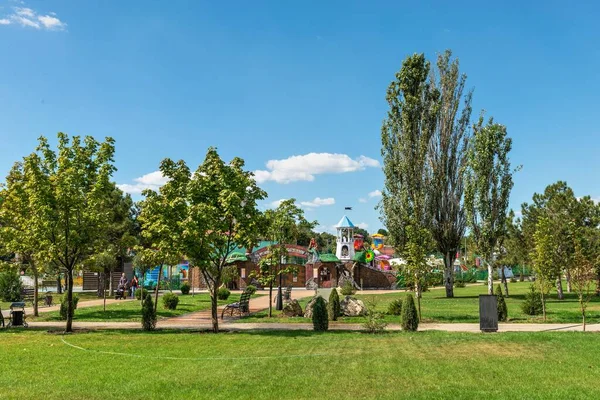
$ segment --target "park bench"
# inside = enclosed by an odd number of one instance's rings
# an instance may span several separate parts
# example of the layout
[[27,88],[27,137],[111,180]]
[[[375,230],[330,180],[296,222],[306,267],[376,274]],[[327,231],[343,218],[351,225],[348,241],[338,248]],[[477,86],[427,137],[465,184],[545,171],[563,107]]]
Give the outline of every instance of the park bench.
[[223,309],[221,318],[223,319],[226,312],[229,311],[231,317],[234,313],[240,316],[249,314],[249,302],[251,295],[249,292],[244,291],[240,297],[240,301],[235,303],[227,304]]
[[31,302],[33,305],[34,299],[34,292],[35,292],[34,288],[23,288],[21,291],[21,295],[23,302]]
[[42,280],[42,282],[41,287],[45,290],[43,291],[48,291],[48,288],[55,288],[57,284],[56,280]]

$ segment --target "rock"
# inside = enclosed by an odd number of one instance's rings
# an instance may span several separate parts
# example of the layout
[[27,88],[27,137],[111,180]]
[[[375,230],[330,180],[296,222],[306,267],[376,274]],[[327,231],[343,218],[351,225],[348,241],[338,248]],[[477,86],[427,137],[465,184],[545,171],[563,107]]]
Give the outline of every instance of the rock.
[[363,302],[350,296],[346,296],[340,303],[341,311],[344,316],[363,316],[367,314],[367,310]]
[[300,305],[297,300],[290,300],[292,301],[286,303],[283,309],[283,315],[287,317],[294,317],[301,316],[303,315],[303,311]]
[[[305,308],[304,315],[305,318],[312,318],[313,311],[313,307],[317,296],[316,296],[312,298],[306,306]],[[327,299],[326,302],[327,304]]]

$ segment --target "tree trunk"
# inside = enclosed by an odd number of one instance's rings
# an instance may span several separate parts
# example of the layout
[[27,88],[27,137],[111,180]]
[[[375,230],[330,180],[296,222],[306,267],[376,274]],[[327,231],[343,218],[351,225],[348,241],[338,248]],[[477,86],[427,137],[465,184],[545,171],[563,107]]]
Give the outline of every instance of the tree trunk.
[[156,314],[157,308],[158,299],[159,291],[160,281],[162,273],[163,267],[163,265],[162,262],[159,268],[159,271],[157,279],[157,282],[155,290],[155,294],[154,311]]
[[586,330],[586,321],[585,308],[582,308],[582,312],[583,328],[584,333]]
[[453,289],[454,285],[454,271],[453,267],[454,256],[454,252],[448,252],[445,254],[444,261],[445,266],[444,273],[444,278],[446,294],[446,298],[454,298],[454,293]]
[[74,313],[73,306],[73,273],[72,269],[68,269],[66,273],[67,283],[67,315],[66,332],[72,332],[72,321]]
[[32,263],[32,269],[34,276],[34,296],[33,303],[34,315],[35,317],[39,316],[38,307],[38,293],[39,289],[38,276],[38,271],[36,266]]
[[273,317],[272,316],[272,301],[273,303],[272,295],[273,283],[271,280],[269,287],[269,318]]
[[62,294],[62,286],[60,276],[60,271],[57,275],[57,294]]
[[109,274],[109,288],[110,296],[113,297],[114,295],[113,278],[113,271],[110,271]]
[[556,280],[557,296],[558,300],[564,300],[564,296],[562,282],[562,280],[559,276]]
[[219,332],[218,321],[218,300],[217,296],[218,286],[216,281],[211,291],[211,317],[212,321],[213,333],[217,333]]
[[540,292],[542,301],[543,319],[544,322],[546,322],[546,309],[545,305],[544,290],[543,288],[544,286],[542,281],[542,288]]
[[488,262],[488,293],[489,295],[493,295],[493,266],[492,264]]
[[522,282],[524,281],[524,266],[521,266],[520,269],[520,276],[519,281]]
[[505,270],[504,266],[501,266],[501,281],[504,287],[505,295],[505,297],[509,297],[509,293],[508,289],[507,280],[505,274]]
[[419,281],[417,280],[415,287],[415,291],[417,300],[417,304],[418,316],[419,321],[421,321],[421,294],[422,290],[421,289],[421,285]]
[[105,287],[106,283],[105,274],[106,273],[102,272],[102,286],[103,304],[103,310],[105,313],[106,309],[106,291]]
[[566,273],[567,291],[568,293],[572,293],[572,287],[571,278],[571,274],[569,269],[566,269]]

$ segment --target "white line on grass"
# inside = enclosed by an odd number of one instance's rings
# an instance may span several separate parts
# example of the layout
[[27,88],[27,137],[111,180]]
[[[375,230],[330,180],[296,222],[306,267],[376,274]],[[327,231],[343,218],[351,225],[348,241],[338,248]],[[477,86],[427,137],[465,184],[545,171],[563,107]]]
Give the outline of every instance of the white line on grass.
[[191,361],[208,360],[244,360],[267,359],[297,358],[319,357],[332,356],[332,354],[310,354],[290,355],[268,356],[237,357],[180,357],[158,356],[148,356],[136,354],[116,352],[88,349],[69,343],[61,336],[61,341],[66,345],[79,350],[89,352],[110,355],[126,356],[140,358],[159,359]]

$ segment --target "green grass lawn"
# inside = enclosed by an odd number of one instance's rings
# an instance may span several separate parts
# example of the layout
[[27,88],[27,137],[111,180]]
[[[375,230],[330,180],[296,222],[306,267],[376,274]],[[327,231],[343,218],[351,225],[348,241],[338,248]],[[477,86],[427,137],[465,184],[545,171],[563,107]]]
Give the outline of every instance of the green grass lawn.
[[[479,310],[478,295],[487,293],[487,285],[478,284],[455,289],[455,297],[450,299],[446,298],[444,289],[433,289],[423,294],[422,305],[423,322],[455,323],[460,322],[475,323],[479,322]],[[565,299],[561,301],[557,300],[555,290],[553,290],[547,302],[547,314],[548,322],[561,323],[581,323],[581,315],[576,293],[565,293]],[[529,316],[523,313],[520,307],[531,283],[523,282],[509,283],[510,298],[506,298],[509,318],[509,322],[542,322],[542,316]],[[355,296],[366,303],[375,298],[377,310],[386,312],[390,303],[395,299],[405,297],[407,292],[399,291],[397,293],[374,295],[364,294]],[[239,322],[312,322],[305,318],[290,318],[280,317],[280,313],[274,311],[274,318],[268,319],[266,310],[246,318],[240,319]],[[600,323],[600,297],[593,297],[588,307],[587,318],[587,323]],[[342,317],[338,321],[352,323],[362,323],[366,319],[362,317]],[[387,315],[386,320],[390,323],[399,323],[399,317]],[[309,299],[303,299],[300,303],[304,308]]]
[[[141,321],[141,306],[140,301],[123,301],[110,304],[107,304],[105,312],[102,306],[98,306],[82,308],[78,308],[75,313],[74,320],[77,321]],[[210,309],[210,295],[206,292],[193,295],[179,295],[179,303],[176,310],[170,310],[164,309],[160,296],[157,311],[158,318],[165,318],[178,316],[192,312]],[[39,318],[31,318],[32,321],[55,321],[60,320],[58,311],[40,314]],[[238,301],[240,295],[236,293],[232,293],[230,297],[225,301],[219,301],[220,305]]]
[[[0,330],[0,377],[1,397],[7,399],[122,399],[126,398],[261,399],[456,399],[591,399],[600,397],[600,364],[598,360],[599,335],[573,332],[536,333],[468,334],[437,332],[368,334],[353,332],[254,332],[217,334],[158,332],[152,333],[115,331],[80,333],[64,336],[37,331]],[[78,349],[61,342],[62,338]]]

